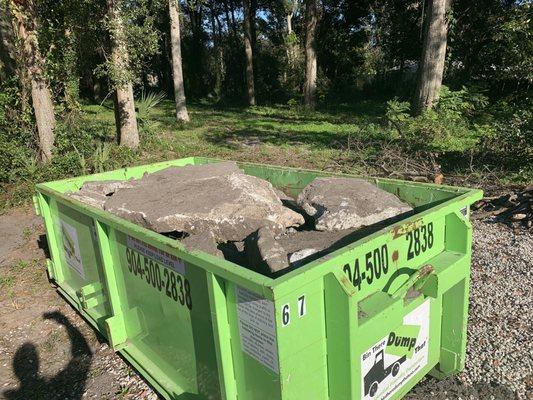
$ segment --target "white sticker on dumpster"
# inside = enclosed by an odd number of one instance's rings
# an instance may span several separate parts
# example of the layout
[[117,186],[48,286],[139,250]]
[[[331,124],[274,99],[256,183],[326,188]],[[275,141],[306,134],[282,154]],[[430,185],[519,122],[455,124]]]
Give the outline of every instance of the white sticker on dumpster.
[[183,261],[175,256],[171,254],[165,252],[155,247],[141,241],[131,236],[127,236],[127,247],[157,262],[174,270],[180,274],[185,276],[185,265]]
[[429,299],[404,317],[402,325],[393,330],[362,354],[361,359],[361,400],[386,400],[390,398],[398,391],[417,373],[428,364],[429,327],[430,305]]
[[243,351],[276,373],[279,373],[276,331],[274,303],[261,297],[256,294],[236,285],[237,309],[238,313],[241,344]]
[[84,280],[85,278],[85,273],[82,261],[79,245],[78,237],[77,232],[75,228],[69,224],[61,220],[60,222],[63,247],[65,260],[68,266],[75,270]]

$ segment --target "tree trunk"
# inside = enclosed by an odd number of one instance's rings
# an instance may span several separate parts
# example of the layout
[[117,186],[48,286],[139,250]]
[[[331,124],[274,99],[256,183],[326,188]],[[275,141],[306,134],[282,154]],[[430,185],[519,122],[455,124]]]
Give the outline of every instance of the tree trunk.
[[244,0],[244,36],[246,59],[246,72],[247,88],[248,104],[253,107],[256,103],[255,94],[253,62],[252,37],[252,23],[254,23],[255,15],[251,15],[251,7],[250,0]]
[[296,44],[294,41],[293,32],[292,21],[296,8],[297,2],[295,1],[290,5],[290,9],[286,10],[287,12],[286,16],[287,32],[287,41],[286,45],[287,59],[290,70],[294,67],[295,62],[296,48]]
[[42,161],[46,163],[51,161],[54,142],[54,131],[56,124],[51,93],[45,78],[43,69],[44,61],[39,49],[37,35],[37,25],[32,1],[23,1],[14,6],[12,10],[18,27],[18,33],[22,46],[22,54],[25,65],[26,72],[31,82],[31,89],[32,101],[37,127],[39,143],[39,154]]
[[214,54],[215,64],[215,75],[214,92],[217,98],[221,97],[223,79],[224,73],[224,58],[222,38],[223,38],[221,22],[215,11],[215,9],[212,2],[210,5],[210,15],[212,30],[212,37]]
[[445,61],[447,41],[447,24],[446,15],[452,0],[429,0],[429,6],[427,12],[427,19],[421,59],[419,64],[418,79],[415,95],[412,106],[414,115],[418,115],[432,107],[437,100],[442,83]]
[[[133,87],[131,82],[113,82],[116,86],[115,105],[115,115],[118,138],[119,145],[123,145],[130,148],[136,148],[139,144],[139,136],[134,102]],[[114,66],[118,71],[126,71],[128,67],[128,55],[124,35],[121,17],[116,9],[114,0],[107,0],[108,13],[116,30],[111,36],[111,59]]]
[[309,109],[314,109],[316,105],[316,92],[317,70],[316,41],[316,32],[318,16],[317,0],[306,0],[306,11],[305,15],[306,25],[305,55],[306,67],[306,74],[304,86],[304,103]]
[[15,39],[9,6],[9,2],[5,1],[0,1],[0,82],[16,74],[16,61],[15,63],[16,56]]
[[174,90],[176,113],[176,117],[178,121],[188,122],[190,119],[187,111],[182,66],[181,45],[179,11],[179,0],[169,0],[170,29],[172,64],[173,86]]

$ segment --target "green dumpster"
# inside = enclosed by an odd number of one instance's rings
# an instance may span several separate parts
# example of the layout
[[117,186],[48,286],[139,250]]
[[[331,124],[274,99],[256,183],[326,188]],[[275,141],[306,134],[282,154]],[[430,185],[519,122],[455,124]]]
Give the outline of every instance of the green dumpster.
[[[471,250],[471,225],[469,221],[469,205],[483,196],[478,190],[368,177],[370,182],[411,204],[415,209],[414,215],[360,239],[347,246],[274,279],[202,252],[185,250],[179,242],[82,203],[64,194],[80,188],[85,181],[138,178],[144,174],[172,166],[218,162],[211,159],[193,157],[36,185],[35,210],[44,217],[51,258],[48,262],[48,273],[66,300],[167,399],[399,399],[427,373],[442,379],[464,368]],[[286,192],[296,195],[317,176],[331,176],[336,174],[253,164],[239,163],[245,173],[265,179]]]

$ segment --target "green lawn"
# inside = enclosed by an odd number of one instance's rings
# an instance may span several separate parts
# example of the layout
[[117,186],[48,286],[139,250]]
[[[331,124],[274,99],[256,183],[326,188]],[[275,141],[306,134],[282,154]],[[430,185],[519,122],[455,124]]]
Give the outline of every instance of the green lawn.
[[[141,123],[142,148],[138,163],[144,163],[195,155],[208,156],[239,160],[324,169],[339,167],[336,160],[345,156],[350,143],[363,140],[374,144],[380,141],[392,140],[388,130],[381,130],[374,128],[381,122],[377,112],[369,113],[362,103],[359,111],[355,108],[338,109],[334,112],[317,112],[311,113],[285,107],[255,107],[251,109],[231,108],[220,108],[199,104],[193,104],[189,106],[191,122],[187,124],[178,124],[174,117],[173,102],[165,101],[150,112],[146,122]],[[90,105],[83,108],[89,116],[109,125],[110,135],[114,134],[113,111],[107,107]],[[354,172],[367,172],[363,166],[352,165],[343,170]],[[368,148],[369,153],[376,148]]]

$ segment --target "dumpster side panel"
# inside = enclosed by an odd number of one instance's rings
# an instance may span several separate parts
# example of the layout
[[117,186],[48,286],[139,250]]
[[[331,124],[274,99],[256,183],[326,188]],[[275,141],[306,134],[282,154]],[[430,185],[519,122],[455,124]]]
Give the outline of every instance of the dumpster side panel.
[[123,345],[129,352],[131,347],[148,357],[158,368],[158,379],[173,384],[165,385],[179,392],[190,393],[198,393],[210,396],[219,392],[218,373],[215,352],[207,283],[205,270],[184,261],[178,257],[125,232],[115,231],[111,245],[113,257],[114,272],[117,279],[121,311],[127,334],[126,341],[114,344],[120,349]]
[[119,230],[45,195],[40,195],[39,202],[45,221],[52,258],[51,275],[68,301],[75,307],[108,339],[115,350],[122,352],[168,399],[183,394],[192,395],[199,394],[208,399],[220,399],[220,389],[206,274],[204,269]]
[[40,202],[45,220],[49,245],[52,257],[52,273],[53,277],[62,290],[64,295],[69,297],[76,307],[86,313],[87,318],[101,330],[105,330],[105,319],[110,316],[110,306],[106,291],[100,250],[96,238],[96,233],[93,219],[78,211],[74,210],[47,196],[40,196]]
[[278,338],[280,370],[280,376],[283,398],[328,398],[327,356],[324,293],[324,279],[316,279],[276,300],[276,316],[278,331]]
[[465,364],[468,311],[468,301],[470,282],[470,274],[472,239],[472,227],[467,214],[466,215],[459,210],[446,216],[446,248],[455,254],[464,254],[454,274],[450,273],[443,297],[442,333],[442,347],[440,351],[440,361],[438,366],[432,373],[436,376],[442,378],[461,371]]
[[257,293],[248,290],[239,285],[232,282],[226,282],[226,292],[228,319],[230,328],[231,348],[237,397],[241,399],[252,400],[270,400],[281,399],[277,334],[277,328],[275,324],[275,315],[274,302]]

